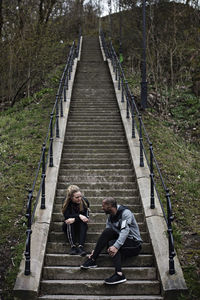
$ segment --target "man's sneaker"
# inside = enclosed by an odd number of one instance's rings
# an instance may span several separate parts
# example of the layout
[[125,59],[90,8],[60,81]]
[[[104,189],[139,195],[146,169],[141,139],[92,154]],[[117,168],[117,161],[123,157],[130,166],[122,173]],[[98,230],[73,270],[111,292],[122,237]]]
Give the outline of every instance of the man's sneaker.
[[72,248],[71,246],[71,249],[69,253],[71,255],[77,255],[77,249],[74,245]]
[[89,259],[84,262],[86,263],[82,263],[84,264],[80,266],[81,269],[85,269],[96,268],[97,266],[95,261],[91,258],[89,258]]
[[87,254],[83,247],[84,246],[81,246],[77,247],[77,254],[81,256],[85,256]]
[[126,279],[124,275],[125,274],[120,275],[116,273],[109,278],[105,279],[105,284],[108,284],[112,285],[122,283],[126,281]]

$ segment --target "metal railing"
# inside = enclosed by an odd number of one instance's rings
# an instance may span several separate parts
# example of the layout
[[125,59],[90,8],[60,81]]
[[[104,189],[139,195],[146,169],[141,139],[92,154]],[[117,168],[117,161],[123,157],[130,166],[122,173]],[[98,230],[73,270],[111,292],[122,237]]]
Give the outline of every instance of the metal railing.
[[[115,74],[115,80],[118,81],[118,90],[121,90],[121,102],[125,102],[126,106],[126,117],[130,119],[130,113],[132,118],[132,138],[136,138],[135,131],[136,129],[139,137],[140,151],[140,167],[144,167],[144,154],[149,168],[150,174],[150,208],[153,209],[155,208],[155,190],[156,190],[158,197],[168,229],[169,251],[169,274],[171,275],[175,273],[174,258],[175,254],[172,225],[173,217],[171,202],[169,190],[166,186],[159,166],[154,153],[152,144],[142,119],[142,117],[136,105],[134,95],[130,89],[123,70],[120,62],[114,49],[111,41],[107,43],[104,36],[102,30],[100,33],[102,45],[105,54],[107,59],[110,59],[113,70]],[[155,169],[157,173],[161,183],[165,196],[166,200],[167,214],[166,213],[156,186],[155,175]],[[149,155],[144,143],[144,140],[147,145],[149,151]]]
[[[67,100],[66,94],[69,87],[69,82],[71,79],[71,75],[73,67],[75,57],[77,57],[79,53],[80,41],[80,33],[79,35],[78,43],[77,48],[74,41],[72,44],[65,67],[60,80],[55,102],[52,111],[50,115],[50,120],[47,132],[46,137],[43,144],[41,154],[33,184],[31,189],[28,194],[27,209],[26,208],[27,228],[26,232],[27,238],[26,237],[25,256],[25,268],[24,275],[30,275],[31,271],[31,241],[32,225],[34,221],[35,213],[38,203],[41,195],[41,201],[40,208],[45,210],[45,182],[47,166],[52,167],[54,166],[53,162],[54,158],[53,148],[54,138],[59,138],[60,134],[59,125],[59,119],[63,117],[63,101],[66,102]],[[33,206],[33,195],[35,191],[38,180],[41,174],[41,180],[39,185],[39,189],[36,196],[35,201]]]

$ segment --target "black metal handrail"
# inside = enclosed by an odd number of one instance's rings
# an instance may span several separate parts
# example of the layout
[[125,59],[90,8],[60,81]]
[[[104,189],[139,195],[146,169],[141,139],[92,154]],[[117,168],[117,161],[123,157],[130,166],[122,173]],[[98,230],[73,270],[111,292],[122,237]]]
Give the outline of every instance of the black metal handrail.
[[[67,100],[66,93],[69,87],[69,80],[71,80],[71,75],[75,57],[79,54],[80,42],[81,35],[79,34],[78,42],[76,46],[74,41],[71,47],[64,70],[62,74],[56,96],[56,100],[53,107],[52,111],[50,115],[50,120],[49,125],[47,131],[46,137],[43,144],[40,158],[31,190],[29,190],[28,195],[27,207],[26,211],[27,225],[26,236],[27,234],[25,249],[25,268],[24,275],[30,275],[31,271],[31,241],[32,225],[34,221],[35,213],[38,203],[41,194],[41,203],[40,208],[45,210],[45,182],[47,166],[53,167],[53,146],[54,138],[59,138],[60,134],[59,127],[59,119],[63,117],[63,101],[66,102]],[[39,189],[35,199],[34,206],[32,205],[33,199],[33,195],[35,191],[36,184],[41,173],[41,179]],[[48,152],[46,151],[48,146]]]
[[[100,31],[101,42],[107,59],[110,59],[113,70],[115,74],[115,80],[118,81],[118,90],[121,90],[121,102],[126,102],[126,117],[129,118],[131,113],[132,121],[132,138],[136,137],[135,133],[135,129],[137,130],[139,138],[140,150],[140,167],[144,167],[144,154],[150,171],[150,208],[153,209],[155,208],[155,198],[154,191],[156,190],[161,207],[163,212],[164,218],[167,224],[168,231],[169,249],[169,274],[171,275],[175,273],[174,258],[175,254],[172,225],[173,217],[171,202],[169,190],[166,186],[162,175],[161,170],[154,154],[153,147],[139,111],[135,102],[135,98],[133,94],[130,89],[127,81],[122,67],[118,57],[115,51],[111,41],[107,43],[105,39],[103,31]],[[167,207],[167,214],[166,214],[158,191],[156,186],[155,177],[155,167],[165,194]],[[148,146],[149,152],[149,157],[143,141],[144,139]]]

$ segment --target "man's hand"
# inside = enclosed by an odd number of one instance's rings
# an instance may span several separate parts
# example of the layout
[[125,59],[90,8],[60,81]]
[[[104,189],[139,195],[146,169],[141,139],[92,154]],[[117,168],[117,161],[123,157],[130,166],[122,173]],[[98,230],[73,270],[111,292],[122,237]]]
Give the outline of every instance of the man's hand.
[[71,224],[75,222],[75,218],[69,218],[63,222],[67,223],[65,224]]
[[89,220],[87,217],[81,214],[79,214],[79,218],[84,222],[87,223]]
[[87,257],[91,258],[92,254],[93,256],[94,250],[92,250],[91,254]]
[[109,256],[114,257],[112,256],[116,256],[115,255],[118,251],[118,249],[113,246],[111,246],[107,249]]

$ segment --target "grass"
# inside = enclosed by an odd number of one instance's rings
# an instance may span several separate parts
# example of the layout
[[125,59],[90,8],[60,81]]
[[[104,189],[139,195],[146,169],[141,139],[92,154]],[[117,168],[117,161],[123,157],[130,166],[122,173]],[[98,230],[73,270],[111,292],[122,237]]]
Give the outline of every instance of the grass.
[[[163,176],[164,176],[166,185],[170,190],[172,206],[175,217],[173,224],[174,237],[175,241],[175,246],[178,253],[179,259],[183,268],[184,274],[189,290],[189,295],[179,298],[190,300],[200,298],[200,287],[199,283],[200,279],[200,258],[199,254],[200,234],[200,218],[199,214],[200,210],[200,193],[199,184],[200,172],[199,147],[188,142],[180,136],[174,133],[173,129],[169,127],[168,123],[156,114],[152,112],[148,109],[143,118],[145,125],[150,136],[154,147],[154,152],[161,167]],[[159,192],[162,189],[158,188]]]
[[[200,300],[200,252],[199,248],[200,242],[200,162],[199,158],[200,156],[200,117],[199,113],[200,109],[200,98],[195,96],[190,91],[186,86],[178,86],[174,91],[163,92],[162,98],[155,100],[160,102],[164,101],[163,111],[158,110],[158,105],[148,108],[143,115],[143,120],[151,141],[153,144],[153,149],[164,178],[166,186],[170,189],[172,207],[175,218],[173,224],[173,234],[175,242],[175,246],[188,288],[188,295],[180,295],[180,300]],[[129,84],[138,102],[140,97],[139,78],[133,76],[127,71],[126,71]],[[165,194],[162,195],[162,189],[161,185],[157,183],[157,188],[163,204],[166,209],[166,201]],[[149,93],[151,93],[151,87],[149,87]],[[158,175],[155,171],[155,179]]]
[[43,88],[30,98],[23,99],[12,108],[0,113],[0,134],[1,138],[0,151],[1,166],[0,177],[0,260],[0,278],[2,293],[5,300],[13,299],[12,291],[24,249],[26,222],[25,214],[28,192],[32,186],[39,160],[44,139],[45,139],[52,109],[55,101],[55,97],[63,66],[59,66],[52,75],[53,81],[50,77],[48,81],[50,88]]

